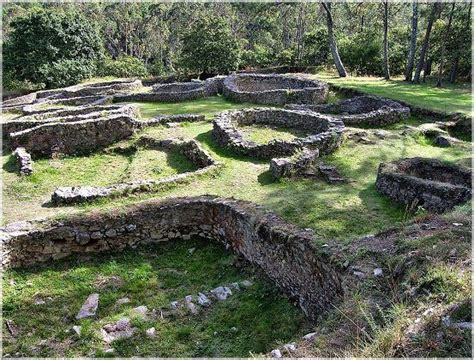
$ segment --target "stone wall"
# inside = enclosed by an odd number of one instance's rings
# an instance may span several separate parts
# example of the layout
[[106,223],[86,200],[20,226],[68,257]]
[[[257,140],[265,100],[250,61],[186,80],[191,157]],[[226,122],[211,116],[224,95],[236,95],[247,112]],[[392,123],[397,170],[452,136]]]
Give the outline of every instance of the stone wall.
[[24,148],[20,147],[19,147],[15,149],[14,154],[18,167],[18,171],[20,175],[24,176],[28,176],[32,174],[33,172],[33,165],[32,161],[31,156]]
[[57,122],[69,122],[80,121],[90,119],[97,119],[107,117],[113,115],[123,114],[135,117],[139,114],[138,108],[131,105],[108,105],[104,106],[83,106],[76,108],[67,108],[55,109],[29,115],[21,116],[5,122],[1,124],[3,138],[7,140],[10,134],[35,127],[40,125]]
[[195,122],[205,121],[205,115],[199,114],[177,114],[175,115],[161,115],[154,118],[150,120],[144,121],[145,123],[149,125],[154,124],[159,124],[161,125],[169,123]]
[[114,102],[147,101],[172,102],[178,102],[192,100],[216,95],[222,92],[222,84],[225,77],[221,76],[217,76],[203,81],[178,82],[165,84],[158,84],[153,86],[152,92],[145,92],[130,94],[119,94],[114,96]]
[[209,153],[205,150],[194,140],[186,141],[176,139],[158,140],[147,136],[143,136],[134,143],[132,151],[137,151],[137,148],[143,148],[170,151],[176,151],[182,154],[196,166],[198,170],[186,172],[158,180],[144,180],[126,183],[122,183],[104,187],[83,186],[73,187],[61,187],[55,190],[51,197],[51,202],[56,205],[66,205],[87,202],[103,198],[112,198],[140,192],[155,192],[179,184],[188,182],[200,176],[212,173],[218,170],[222,165],[213,159]]
[[230,100],[238,102],[246,102],[270,105],[281,105],[293,103],[314,104],[324,103],[327,98],[329,86],[325,83],[319,81],[302,78],[295,76],[290,76],[275,74],[266,75],[264,74],[235,74],[227,77],[223,83],[223,95]]
[[291,104],[286,106],[286,108],[293,109],[305,109],[320,113],[334,115],[341,120],[347,125],[360,125],[381,126],[391,124],[406,119],[410,116],[410,109],[392,100],[370,95],[364,95],[341,101],[333,104],[315,105],[305,105]]
[[90,119],[80,121],[68,122],[57,122],[44,124],[28,129],[10,134],[10,140],[12,148],[23,147],[35,158],[46,157],[50,157],[54,154],[74,155],[79,154],[86,154],[105,147],[118,141],[130,137],[141,125],[141,123],[128,115],[121,114],[104,118]]
[[173,239],[189,239],[192,235],[219,241],[225,246],[244,258],[251,264],[261,269],[284,293],[297,302],[309,319],[315,320],[327,310],[331,310],[341,297],[343,292],[339,273],[329,264],[328,259],[317,256],[313,244],[313,233],[308,230],[302,230],[287,223],[276,215],[255,204],[236,200],[206,197],[182,198],[148,202],[128,207],[126,211],[121,210],[75,216],[57,221],[27,222],[12,224],[2,229],[3,264],[9,267],[28,266],[43,261],[58,259],[73,254],[92,253],[109,250],[120,250],[146,243],[166,241]]
[[[217,143],[228,148],[237,153],[262,159],[270,159],[275,157],[288,156],[292,155],[295,151],[308,147],[313,149],[317,148],[321,154],[327,154],[332,152],[341,145],[344,128],[343,123],[324,115],[302,110],[288,110],[273,108],[254,108],[248,109],[222,112],[215,116],[213,131],[213,136]],[[275,140],[265,144],[258,144],[244,139],[242,134],[236,127],[240,125],[255,125],[267,125],[304,130],[310,134],[303,138],[297,138],[289,141]]]
[[414,208],[420,206],[429,211],[439,213],[444,212],[451,209],[455,206],[471,199],[472,177],[471,170],[454,165],[446,164],[436,159],[418,158],[408,158],[390,163],[381,163],[378,171],[376,183],[377,190],[381,193],[400,203],[405,204],[409,207]]
[[316,168],[316,162],[319,156],[319,150],[312,150],[306,149],[290,157],[284,158],[275,158],[271,160],[270,165],[270,171],[273,177],[277,179],[285,177],[289,178],[303,175],[305,172],[313,170]]

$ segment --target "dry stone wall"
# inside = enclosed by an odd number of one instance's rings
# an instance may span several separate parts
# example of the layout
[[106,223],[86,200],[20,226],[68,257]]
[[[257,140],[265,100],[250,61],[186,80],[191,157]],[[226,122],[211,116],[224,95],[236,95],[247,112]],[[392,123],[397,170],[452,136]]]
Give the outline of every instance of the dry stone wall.
[[55,190],[51,197],[51,202],[56,205],[66,205],[87,202],[103,198],[108,198],[117,197],[133,193],[158,191],[170,186],[191,181],[191,180],[203,175],[213,173],[221,167],[221,164],[213,159],[210,154],[206,151],[194,140],[184,141],[175,139],[159,140],[147,136],[143,136],[135,142],[134,149],[141,148],[170,151],[176,151],[182,154],[196,166],[198,170],[179,174],[159,180],[145,180],[118,184],[106,187],[79,186],[77,187],[61,187]]
[[271,160],[270,165],[270,171],[273,177],[277,179],[285,177],[289,178],[292,177],[304,175],[306,172],[314,170],[316,167],[316,163],[319,156],[319,149],[313,150],[306,149],[300,152],[299,152],[291,157],[283,158],[275,158]]
[[365,95],[343,100],[333,104],[315,105],[305,105],[291,104],[286,106],[286,108],[293,109],[305,109],[324,114],[330,114],[335,116],[347,125],[361,125],[382,126],[392,124],[408,118],[410,115],[410,109],[392,100],[370,95]]
[[20,147],[15,149],[14,154],[16,161],[18,165],[18,170],[20,175],[27,176],[31,175],[33,172],[33,163],[31,157],[31,156],[24,148]]
[[[237,153],[262,159],[268,159],[291,155],[296,151],[307,147],[319,150],[320,154],[327,154],[332,152],[341,145],[344,128],[343,123],[328,116],[314,113],[310,111],[300,110],[289,110],[273,108],[255,108],[223,112],[216,115],[213,125],[213,136],[217,143],[228,148]],[[304,130],[310,134],[303,138],[298,138],[289,141],[275,140],[265,144],[259,144],[245,139],[237,127],[244,125],[267,125]]]
[[290,76],[275,74],[266,75],[264,74],[235,74],[227,77],[223,83],[223,95],[230,100],[238,102],[246,102],[270,105],[281,105],[293,103],[308,104],[317,104],[324,103],[327,98],[329,87],[326,83],[314,80],[310,80],[295,76]]
[[472,174],[470,170],[459,166],[447,164],[435,159],[419,158],[408,158],[390,163],[381,163],[378,171],[376,183],[377,190],[384,195],[388,196],[393,200],[413,208],[420,206],[427,210],[432,212],[441,213],[451,209],[455,206],[471,199],[472,178]]
[[246,259],[249,263],[261,269],[283,292],[296,301],[310,319],[315,320],[339,300],[343,293],[340,274],[329,264],[328,259],[317,256],[313,244],[313,233],[308,230],[302,230],[287,223],[276,215],[255,204],[236,200],[208,197],[198,197],[153,201],[130,207],[125,212],[121,211],[69,217],[61,220],[26,222],[11,224],[2,229],[3,266],[13,267],[33,265],[39,262],[61,258],[73,254],[92,253],[109,250],[120,250],[146,243],[166,241],[173,239],[188,239],[195,236],[216,240]]

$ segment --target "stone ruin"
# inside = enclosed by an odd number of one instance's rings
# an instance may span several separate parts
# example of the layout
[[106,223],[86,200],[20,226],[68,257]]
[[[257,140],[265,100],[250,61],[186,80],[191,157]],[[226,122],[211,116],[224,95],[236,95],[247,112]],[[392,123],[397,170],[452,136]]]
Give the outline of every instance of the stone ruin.
[[222,93],[222,84],[225,77],[223,76],[217,76],[204,81],[196,80],[188,82],[177,82],[165,84],[157,84],[153,85],[151,92],[138,92],[131,94],[119,94],[114,96],[114,102],[141,101],[177,102],[197,99],[217,95],[218,93]]
[[93,104],[97,105],[108,101],[112,101],[111,95],[127,90],[129,91],[141,88],[143,86],[140,80],[119,80],[106,82],[87,84],[81,84],[59,89],[45,90],[36,92],[4,101],[2,107],[4,111],[23,111],[31,113],[32,111],[39,110],[46,105],[62,104],[63,105],[80,105]]
[[160,190],[175,184],[188,182],[197,177],[217,171],[220,168],[221,164],[213,159],[207,151],[205,150],[194,140],[186,141],[176,139],[158,140],[147,136],[143,136],[136,141],[132,148],[126,149],[120,149],[121,152],[134,151],[140,148],[169,151],[176,151],[182,154],[192,163],[197,167],[197,170],[179,174],[158,180],[146,180],[117,184],[105,187],[80,186],[76,187],[62,187],[55,190],[51,197],[51,202],[56,205],[66,205],[86,202],[98,199],[115,197],[142,192],[148,192]]
[[319,149],[312,150],[307,149],[298,152],[291,157],[281,158],[273,158],[270,163],[270,171],[273,177],[277,179],[285,177],[288,178],[301,176],[305,176],[308,172],[315,168],[317,164],[317,160],[319,156]]
[[[213,124],[213,136],[217,143],[232,150],[236,153],[261,159],[271,159],[276,157],[291,156],[298,150],[305,148],[318,149],[320,154],[329,154],[338,148],[342,141],[344,126],[341,121],[326,116],[303,110],[289,110],[274,108],[253,108],[249,109],[222,112],[216,115]],[[244,139],[243,133],[238,130],[238,126],[246,125],[269,125],[302,130],[310,134],[303,138],[297,138],[288,141],[280,140],[273,140],[265,144],[260,144]]]
[[317,104],[324,103],[327,99],[329,87],[326,83],[315,80],[311,80],[301,77],[276,74],[236,74],[226,77],[223,83],[223,94],[227,99],[238,102],[245,102],[270,105],[281,105],[294,103],[303,104]]
[[376,187],[379,192],[395,201],[406,205],[412,210],[420,206],[431,212],[441,213],[451,209],[455,206],[463,203],[471,199],[472,179],[472,173],[470,169],[454,165],[444,163],[436,159],[422,158],[405,158],[391,163],[381,163],[379,167],[376,182]]
[[2,259],[4,267],[16,267],[32,265],[40,262],[62,258],[71,255],[123,249],[127,247],[135,247],[141,244],[166,241],[176,239],[189,239],[194,236],[216,240],[244,258],[248,263],[257,267],[288,296],[296,301],[309,319],[316,320],[327,310],[333,309],[333,305],[342,297],[343,292],[340,273],[330,264],[328,259],[317,256],[317,250],[313,244],[313,233],[309,230],[302,230],[287,223],[276,215],[255,204],[237,200],[208,197],[180,198],[147,202],[127,208],[125,212],[121,210],[73,216],[59,220],[42,220],[14,223],[2,228],[0,235],[4,255]]
[[312,105],[306,105],[290,104],[285,107],[289,109],[307,109],[318,113],[331,115],[344,122],[345,125],[359,125],[380,126],[392,124],[408,118],[410,115],[410,109],[392,100],[376,96],[368,95],[363,96],[359,96],[332,104]]

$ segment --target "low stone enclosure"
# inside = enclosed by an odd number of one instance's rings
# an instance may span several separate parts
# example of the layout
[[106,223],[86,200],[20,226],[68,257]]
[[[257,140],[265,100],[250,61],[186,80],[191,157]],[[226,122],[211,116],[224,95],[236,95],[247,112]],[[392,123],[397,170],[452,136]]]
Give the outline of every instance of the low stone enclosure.
[[56,205],[66,205],[87,202],[102,198],[118,197],[123,195],[144,192],[156,191],[175,184],[187,182],[197,177],[217,171],[221,164],[213,159],[208,152],[203,149],[195,140],[185,141],[177,139],[159,140],[147,136],[143,136],[134,143],[133,148],[127,149],[121,149],[121,151],[136,151],[137,147],[149,149],[169,151],[177,151],[183,155],[199,169],[183,173],[159,180],[144,180],[133,182],[118,184],[106,187],[81,186],[77,187],[62,187],[55,190],[51,197],[51,202]]
[[7,100],[3,102],[2,107],[4,111],[33,111],[39,107],[49,104],[58,104],[56,103],[75,105],[83,105],[87,103],[102,102],[109,98],[111,102],[110,95],[127,90],[135,90],[143,86],[140,80],[120,80],[89,84],[82,84],[64,88],[40,91],[23,96]]
[[324,103],[327,99],[329,88],[328,84],[315,80],[311,80],[301,77],[276,74],[237,74],[226,77],[223,83],[223,95],[230,100],[238,102],[246,102],[270,105],[281,105],[294,103],[303,104],[317,104]]
[[[320,154],[329,154],[340,146],[345,125],[340,121],[327,116],[304,110],[289,110],[274,108],[253,108],[249,109],[222,112],[215,116],[213,127],[213,136],[217,143],[232,150],[236,153],[261,159],[271,159],[276,157],[291,156],[298,150],[305,148],[318,149]],[[273,140],[265,144],[259,144],[244,139],[243,135],[237,127],[246,125],[269,125],[302,130],[310,134],[303,138],[297,138],[289,141],[279,140]]]
[[377,174],[376,185],[378,191],[383,194],[400,203],[405,204],[413,210],[420,206],[431,212],[441,213],[451,209],[455,206],[470,200],[472,195],[472,173],[469,169],[454,165],[447,164],[435,159],[421,158],[407,158],[401,160],[389,163],[381,163]]
[[166,241],[174,239],[188,239],[194,236],[217,240],[258,268],[288,296],[296,301],[309,319],[316,320],[327,310],[331,310],[341,297],[343,293],[340,274],[327,260],[319,257],[313,243],[313,233],[309,230],[302,230],[289,224],[273,213],[255,204],[238,200],[217,198],[205,196],[192,198],[178,198],[158,201],[156,200],[129,207],[125,210],[73,216],[59,220],[48,220],[13,223],[3,228],[1,234],[3,253],[2,261],[4,266],[9,267],[29,266],[40,262],[62,258],[74,254],[91,253],[110,250],[121,250],[127,247],[135,247],[141,244]]
[[364,95],[341,101],[333,104],[311,105],[305,105],[291,104],[284,107],[290,109],[305,109],[324,114],[329,114],[336,117],[347,125],[359,125],[380,126],[387,125],[407,119],[410,115],[410,109],[393,100],[371,95]]
[[216,76],[203,81],[196,80],[188,82],[177,82],[165,84],[157,84],[153,86],[151,92],[139,92],[131,94],[119,94],[114,96],[113,101],[116,102],[139,101],[179,102],[188,100],[192,100],[216,95],[222,92],[222,84],[225,77],[223,76]]

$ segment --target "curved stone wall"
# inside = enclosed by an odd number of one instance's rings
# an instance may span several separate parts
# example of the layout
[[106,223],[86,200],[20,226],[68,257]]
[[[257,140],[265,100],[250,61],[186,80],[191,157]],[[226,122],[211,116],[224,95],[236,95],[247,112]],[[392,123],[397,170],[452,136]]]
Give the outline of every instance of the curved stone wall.
[[223,95],[230,100],[238,102],[246,102],[270,105],[281,105],[293,103],[312,104],[318,104],[326,101],[329,89],[327,84],[319,81],[302,78],[295,76],[290,76],[274,74],[267,75],[263,74],[237,74],[228,76],[223,83]]
[[216,95],[222,92],[222,84],[225,77],[223,76],[218,76],[202,81],[178,82],[163,84],[158,84],[154,85],[151,92],[146,92],[130,94],[119,94],[114,96],[114,102],[147,101],[174,102],[178,102],[197,99]]
[[315,321],[326,310],[332,309],[342,295],[341,279],[339,274],[329,263],[328,259],[319,257],[313,245],[312,231],[300,229],[286,222],[276,215],[255,204],[238,200],[206,197],[182,198],[148,202],[119,211],[70,217],[59,221],[49,221],[23,222],[9,225],[2,229],[3,265],[10,267],[27,266],[43,261],[58,259],[72,254],[97,252],[109,250],[121,250],[129,246],[134,247],[140,244],[164,241],[172,239],[189,239],[192,235],[216,240],[246,259],[249,263],[261,269],[283,292],[296,301],[310,319]]
[[381,163],[377,175],[376,186],[378,191],[396,201],[411,207],[422,206],[423,208],[432,212],[440,213],[451,209],[455,206],[471,199],[472,177],[471,170],[454,165],[446,164],[436,159],[420,158],[409,158],[389,163]]
[[[344,128],[343,123],[327,116],[304,110],[289,110],[273,108],[253,108],[249,109],[222,112],[216,115],[213,125],[213,136],[217,143],[228,148],[237,153],[262,159],[270,159],[275,157],[290,156],[297,150],[307,147],[319,150],[320,154],[327,154],[332,152],[341,145]],[[265,144],[258,144],[244,139],[242,134],[236,127],[240,125],[255,125],[271,125],[279,127],[292,128],[303,130],[310,134],[303,138],[297,138],[291,141],[275,140]]]
[[365,125],[378,126],[392,124],[408,118],[410,115],[410,109],[392,100],[376,96],[368,95],[364,95],[341,101],[333,104],[315,105],[305,105],[291,104],[284,107],[291,109],[305,109],[321,113],[334,115],[341,120],[347,125]]
[[73,155],[87,153],[100,149],[120,140],[130,137],[140,127],[142,123],[125,114],[119,114],[103,118],[96,118],[79,121],[65,122],[53,122],[40,125],[24,130],[10,134],[10,140],[12,148],[23,147],[31,154],[33,158],[49,157],[56,153],[68,155]]
[[194,140],[184,141],[175,139],[163,140],[158,140],[151,137],[144,136],[136,140],[133,151],[138,147],[150,149],[170,151],[177,151],[183,155],[198,168],[198,170],[186,172],[158,180],[145,180],[118,184],[106,187],[79,186],[77,187],[62,187],[55,190],[51,197],[51,202],[56,205],[65,205],[81,203],[96,200],[102,198],[112,198],[134,193],[158,191],[172,185],[188,182],[202,175],[216,171],[222,165],[213,159],[210,154],[206,151]]

